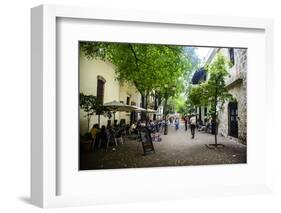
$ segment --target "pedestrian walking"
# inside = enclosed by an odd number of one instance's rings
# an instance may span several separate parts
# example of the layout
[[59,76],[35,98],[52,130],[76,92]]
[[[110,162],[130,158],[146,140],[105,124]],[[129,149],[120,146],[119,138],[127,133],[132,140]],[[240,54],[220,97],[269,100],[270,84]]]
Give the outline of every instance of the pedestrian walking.
[[185,127],[185,131],[187,131],[188,120],[188,116],[185,116],[184,119]]
[[190,126],[192,137],[193,140],[195,135],[196,121],[196,115],[195,117],[194,113],[190,119]]
[[175,129],[178,130],[179,128],[179,119],[177,117],[175,120]]

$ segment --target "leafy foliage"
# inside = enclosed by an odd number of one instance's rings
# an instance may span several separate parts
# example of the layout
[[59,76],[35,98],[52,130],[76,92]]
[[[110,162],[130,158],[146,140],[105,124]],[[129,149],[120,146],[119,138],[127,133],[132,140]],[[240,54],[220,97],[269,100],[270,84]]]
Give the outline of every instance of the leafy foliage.
[[172,97],[168,102],[168,105],[170,105],[169,109],[170,108],[175,110],[173,111],[177,111],[176,112],[181,114],[184,115],[188,113],[188,110],[186,100],[184,96],[183,95],[179,95],[179,96]]
[[216,58],[213,63],[206,67],[210,75],[210,77],[206,84],[207,85],[204,85],[205,89],[204,98],[202,99],[207,99],[204,104],[206,105],[208,100],[208,102],[216,109],[216,108],[221,109],[226,101],[232,98],[232,96],[228,91],[227,87],[226,89],[225,79],[228,75],[229,77],[228,69],[230,68],[231,64],[222,54],[218,54]]
[[206,69],[210,77],[209,77],[208,81],[204,82],[199,85],[196,85],[192,87],[189,93],[189,98],[191,102],[194,106],[211,106],[215,112],[215,109],[221,109],[226,101],[232,98],[231,94],[227,90],[225,82],[225,77],[229,76],[228,69],[230,65],[229,61],[221,54],[219,53],[212,64],[206,66]]
[[193,71],[194,70],[198,69],[200,67],[198,67],[201,61],[195,51],[195,50],[199,48],[197,47],[186,47],[185,49],[185,53],[186,55],[190,60]]
[[134,84],[138,90],[143,96],[147,96],[155,90],[160,94],[165,92],[164,85],[175,85],[177,94],[183,91],[184,85],[184,76],[191,71],[192,64],[186,56],[184,48],[180,46],[147,44],[114,43],[94,42],[80,42],[81,48],[84,53],[89,59],[98,58],[113,63],[116,67],[115,72],[116,70],[117,79],[121,82],[128,82]]
[[100,101],[98,101],[97,97],[92,95],[86,95],[82,93],[80,93],[79,100],[79,104],[81,109],[83,109],[86,113],[87,118],[88,122],[88,130],[91,116],[95,114],[98,115],[104,115],[110,118],[111,117],[111,113],[108,111],[106,109],[102,104]]
[[[232,95],[228,91],[226,87],[225,80],[226,77],[229,76],[228,70],[231,64],[220,52],[216,57],[214,61],[210,65],[206,66],[206,69],[210,77],[209,77],[208,81],[202,83],[191,88],[189,94],[189,98],[191,102],[194,106],[209,106],[212,114],[213,119],[216,123],[217,128],[217,111],[221,109],[226,101],[232,99]],[[216,142],[217,144],[217,139]]]

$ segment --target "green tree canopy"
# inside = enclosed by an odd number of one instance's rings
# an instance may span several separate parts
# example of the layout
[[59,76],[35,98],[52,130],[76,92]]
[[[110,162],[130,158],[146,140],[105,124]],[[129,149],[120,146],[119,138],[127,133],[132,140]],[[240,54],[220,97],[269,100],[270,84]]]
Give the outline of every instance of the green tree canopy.
[[180,46],[168,45],[142,44],[118,43],[92,42],[80,42],[81,49],[88,58],[97,58],[109,61],[115,65],[117,78],[121,82],[126,82],[133,83],[142,95],[146,96],[152,91],[156,90],[160,93],[164,91],[164,85],[176,85],[176,93],[182,92],[184,85],[184,77],[186,73],[191,71],[192,63],[185,53],[184,47]]
[[[213,119],[216,123],[216,129],[217,127],[217,113],[223,106],[226,101],[231,99],[232,95],[227,90],[225,80],[228,75],[229,77],[228,69],[230,68],[231,64],[228,59],[227,59],[219,52],[214,60],[211,64],[206,66],[206,69],[209,76],[208,80],[198,85],[194,85],[189,92],[189,99],[194,106],[209,106],[213,116]],[[217,146],[217,139],[215,133],[215,141]]]
[[226,101],[232,98],[231,94],[229,93],[225,83],[225,78],[229,75],[228,70],[231,65],[229,61],[219,52],[212,64],[206,66],[206,68],[209,78],[206,82],[200,83],[202,84],[192,86],[189,92],[189,98],[191,102],[194,106],[210,106],[214,109],[221,109],[225,102]]
[[181,114],[182,115],[183,115],[187,114],[187,108],[186,101],[185,97],[181,94],[181,95],[176,96],[170,99],[171,100],[167,103],[173,106],[172,107],[175,111],[176,112]]

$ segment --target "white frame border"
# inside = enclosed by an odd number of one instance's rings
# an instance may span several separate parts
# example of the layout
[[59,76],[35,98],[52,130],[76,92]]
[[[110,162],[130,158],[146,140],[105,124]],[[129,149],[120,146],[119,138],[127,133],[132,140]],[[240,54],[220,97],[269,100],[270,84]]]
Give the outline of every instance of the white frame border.
[[[97,8],[66,6],[42,5],[31,9],[31,96],[31,202],[36,205],[44,208],[49,207],[83,205],[96,204],[95,200],[88,197],[84,197],[80,199],[62,196],[56,196],[56,91],[56,17],[123,21],[146,22],[151,23],[191,25],[220,27],[258,29],[265,30],[266,39],[266,50],[265,54],[266,66],[266,83],[267,105],[273,107],[273,97],[270,93],[274,87],[271,80],[273,75],[273,21],[270,19],[246,18],[236,17],[225,17],[196,15],[180,14],[169,14],[157,12],[116,10],[105,8]],[[266,185],[254,189],[251,185],[247,189],[236,187],[231,189],[224,187],[220,189],[209,189],[210,192],[199,190],[196,194],[192,193],[186,194],[182,197],[189,197],[201,195],[205,196],[212,195],[219,191],[223,194],[245,194],[245,191],[258,192],[264,192],[269,191],[271,184],[271,180],[270,161],[267,161],[267,172],[268,180]]]

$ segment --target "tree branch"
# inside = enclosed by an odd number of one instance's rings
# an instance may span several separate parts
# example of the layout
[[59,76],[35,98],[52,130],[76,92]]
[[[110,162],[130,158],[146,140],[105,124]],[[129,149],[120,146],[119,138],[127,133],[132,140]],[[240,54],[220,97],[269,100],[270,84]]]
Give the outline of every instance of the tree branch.
[[139,72],[139,66],[138,62],[139,60],[135,51],[132,45],[133,44],[128,44],[130,48],[133,53],[134,56],[137,69]]

